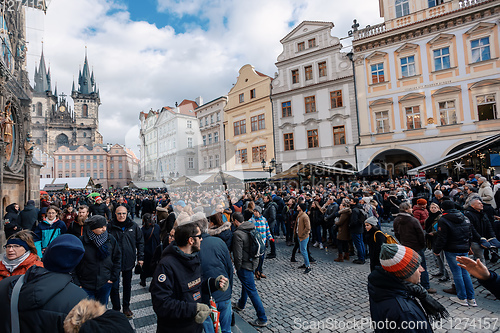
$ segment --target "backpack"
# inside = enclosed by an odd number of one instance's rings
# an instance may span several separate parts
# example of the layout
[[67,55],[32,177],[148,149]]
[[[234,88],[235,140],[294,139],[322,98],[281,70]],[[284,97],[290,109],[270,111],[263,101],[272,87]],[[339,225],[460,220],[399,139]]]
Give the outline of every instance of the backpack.
[[393,236],[385,233],[379,230],[374,233],[374,242],[376,242],[376,234],[380,232],[381,233],[385,236],[386,240],[385,243],[388,244],[400,244],[398,240]]
[[257,229],[253,229],[249,231],[248,232],[250,240],[250,247],[249,256],[251,261],[255,258],[260,258],[263,254],[264,256],[265,247],[265,243],[261,236],[260,232],[257,231]]

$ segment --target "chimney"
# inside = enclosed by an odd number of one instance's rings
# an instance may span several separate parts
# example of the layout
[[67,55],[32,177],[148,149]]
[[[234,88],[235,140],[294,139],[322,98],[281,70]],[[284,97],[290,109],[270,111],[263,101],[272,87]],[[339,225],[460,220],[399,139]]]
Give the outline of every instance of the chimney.
[[198,107],[203,105],[203,98],[200,96],[196,98],[195,101],[197,103]]

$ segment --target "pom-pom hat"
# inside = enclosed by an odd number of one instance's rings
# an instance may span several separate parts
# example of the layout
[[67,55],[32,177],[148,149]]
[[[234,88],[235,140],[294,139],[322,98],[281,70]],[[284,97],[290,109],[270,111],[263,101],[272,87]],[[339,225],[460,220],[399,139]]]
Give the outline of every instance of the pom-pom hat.
[[403,280],[411,277],[420,266],[421,264],[421,257],[417,252],[408,247],[397,244],[382,244],[380,256],[380,262],[384,270]]

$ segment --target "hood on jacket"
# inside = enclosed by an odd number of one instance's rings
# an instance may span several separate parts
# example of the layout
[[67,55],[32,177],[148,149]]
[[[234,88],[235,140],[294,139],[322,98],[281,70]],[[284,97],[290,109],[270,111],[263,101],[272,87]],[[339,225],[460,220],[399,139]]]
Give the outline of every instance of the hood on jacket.
[[175,241],[171,242],[165,249],[162,254],[162,258],[169,256],[173,256],[179,259],[179,262],[184,266],[194,271],[196,266],[200,264],[200,260],[197,252],[190,254],[183,252],[177,245]]
[[31,211],[36,209],[37,208],[33,205],[26,205],[23,210],[24,211]]
[[53,297],[64,289],[72,280],[71,275],[68,274],[51,272],[42,267],[34,266],[28,269],[25,275],[25,280],[19,300],[19,311],[28,311],[40,308],[50,301]]
[[230,230],[232,224],[230,223],[232,222],[224,222],[222,226],[215,228],[208,229],[208,234],[211,236],[218,235],[227,230]]
[[20,212],[19,211],[15,209],[15,205],[17,204],[13,203],[9,205],[6,208],[6,212],[8,213],[12,213],[16,214]]
[[380,267],[377,267],[368,277],[368,289],[369,295],[375,302],[379,302],[388,299],[394,298],[394,295],[404,295],[407,293],[406,289],[401,280],[387,272]]
[[255,229],[255,225],[252,222],[248,221],[244,221],[244,222],[240,224],[240,226],[236,228],[236,231],[240,230],[245,231],[249,231],[253,229]]
[[462,212],[461,212],[456,209],[451,209],[442,214],[442,218],[444,218],[451,222],[456,224],[460,224],[467,220],[467,219]]

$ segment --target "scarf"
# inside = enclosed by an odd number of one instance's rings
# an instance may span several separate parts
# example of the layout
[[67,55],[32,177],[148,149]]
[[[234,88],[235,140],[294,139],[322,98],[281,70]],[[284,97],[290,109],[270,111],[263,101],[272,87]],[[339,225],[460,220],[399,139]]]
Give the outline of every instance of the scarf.
[[102,260],[106,258],[109,254],[108,247],[106,243],[108,239],[108,232],[106,231],[100,235],[95,234],[95,233],[88,229],[87,233],[90,239],[91,239],[98,249],[98,255],[100,260]]
[[7,259],[7,255],[5,254],[4,253],[4,257],[2,260],[3,265],[5,266],[7,270],[11,273],[23,262],[27,259],[31,252],[30,251],[26,251],[23,255],[15,259],[11,260]]
[[54,218],[55,219],[51,220],[46,219],[45,221],[50,225],[54,224],[58,219],[56,218],[58,217]]
[[449,314],[447,310],[436,300],[430,296],[423,286],[406,281],[402,281],[410,295],[416,297],[420,302],[431,324],[435,321],[448,318]]

